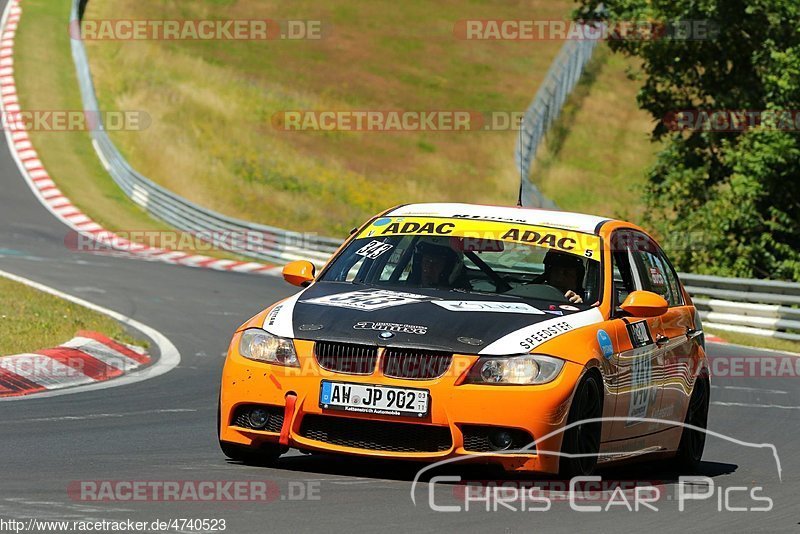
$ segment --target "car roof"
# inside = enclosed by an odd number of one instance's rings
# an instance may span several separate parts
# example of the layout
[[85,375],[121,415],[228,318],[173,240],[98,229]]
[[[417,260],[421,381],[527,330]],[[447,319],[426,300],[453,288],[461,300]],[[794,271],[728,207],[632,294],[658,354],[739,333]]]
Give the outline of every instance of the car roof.
[[421,203],[400,206],[389,211],[383,216],[417,216],[470,218],[480,220],[495,220],[515,222],[532,225],[543,226],[594,234],[598,234],[601,226],[612,219],[591,215],[569,212],[529,208],[456,203]]

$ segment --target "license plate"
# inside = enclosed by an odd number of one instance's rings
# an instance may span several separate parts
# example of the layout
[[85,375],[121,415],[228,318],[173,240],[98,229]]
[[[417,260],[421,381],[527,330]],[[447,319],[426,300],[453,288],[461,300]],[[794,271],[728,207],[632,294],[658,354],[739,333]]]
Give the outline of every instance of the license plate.
[[321,381],[320,406],[324,409],[332,409],[352,412],[385,415],[410,416],[423,417],[428,413],[429,405],[429,390],[337,382]]

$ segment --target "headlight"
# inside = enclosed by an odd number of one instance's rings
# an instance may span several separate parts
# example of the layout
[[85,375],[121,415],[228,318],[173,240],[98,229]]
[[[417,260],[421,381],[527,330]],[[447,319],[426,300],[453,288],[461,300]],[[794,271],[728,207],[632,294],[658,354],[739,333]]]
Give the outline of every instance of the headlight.
[[239,346],[239,353],[244,357],[252,360],[294,367],[299,367],[299,362],[293,344],[291,340],[275,336],[261,329],[255,328],[246,330],[242,334]]
[[470,370],[464,383],[494,384],[501,385],[523,385],[544,384],[552,381],[557,377],[564,365],[564,360],[548,356],[535,354],[528,354],[517,356],[489,357],[481,357]]

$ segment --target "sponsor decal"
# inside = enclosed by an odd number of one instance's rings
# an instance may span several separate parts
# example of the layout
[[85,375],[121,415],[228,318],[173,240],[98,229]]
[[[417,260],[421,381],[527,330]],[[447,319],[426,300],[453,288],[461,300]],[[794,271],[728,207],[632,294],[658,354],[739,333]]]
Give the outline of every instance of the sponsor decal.
[[301,303],[322,305],[336,307],[365,311],[369,311],[422,302],[432,298],[427,296],[409,293],[386,290],[359,290],[350,292],[336,294],[305,300]]
[[[644,349],[638,349],[633,351],[633,358],[631,362],[631,389],[629,410],[628,414],[629,418],[646,418],[650,405],[656,400],[656,388],[653,379],[651,354],[652,356],[652,350]],[[625,427],[637,424],[637,421],[627,421]]]
[[579,311],[579,308],[576,307],[571,305],[559,305],[559,308],[563,309],[561,310],[572,311]]
[[433,301],[432,303],[447,310],[457,312],[488,312],[529,314],[542,315],[544,312],[526,303],[487,301]]
[[273,335],[286,338],[294,338],[294,326],[292,317],[295,305],[297,301],[305,291],[305,289],[283,301],[270,311],[265,318],[262,328]]
[[633,323],[629,323],[626,325],[633,348],[638,348],[653,344],[653,340],[648,327],[647,321],[640,321]]
[[568,322],[561,321],[541,329],[532,333],[527,337],[519,342],[519,345],[525,350],[530,350],[535,346],[553,337],[570,330],[573,328]]
[[277,319],[279,313],[283,306],[281,303],[272,309],[269,313],[266,318],[265,324],[268,326],[274,326]]
[[368,259],[376,259],[386,252],[392,249],[394,245],[373,240],[371,241],[356,252],[356,254],[364,257]]
[[393,218],[387,223],[384,218],[374,222],[359,234],[358,238],[404,235],[419,235],[457,237],[471,239],[494,240],[553,249],[598,261],[600,257],[600,238],[595,235],[569,230],[498,220],[479,219],[460,217],[420,217]]
[[359,330],[372,330],[386,332],[404,333],[422,335],[426,334],[428,326],[405,324],[382,322],[362,321],[355,324],[353,328]]
[[614,352],[613,344],[609,335],[605,330],[601,329],[597,333],[597,337],[598,343],[603,354],[605,358],[610,359]]
[[476,215],[456,214],[451,216],[454,218],[472,219],[483,220],[488,220],[509,222],[520,223],[524,224],[527,221],[523,218],[515,218],[500,216],[484,215]]
[[[521,347],[528,351],[534,348],[542,343],[566,332],[589,325],[598,324],[604,321],[602,313],[595,307],[590,309],[560,317],[556,317],[527,326],[507,334],[493,342],[480,351],[479,355],[506,355],[518,353]],[[551,326],[555,330],[550,330]]]

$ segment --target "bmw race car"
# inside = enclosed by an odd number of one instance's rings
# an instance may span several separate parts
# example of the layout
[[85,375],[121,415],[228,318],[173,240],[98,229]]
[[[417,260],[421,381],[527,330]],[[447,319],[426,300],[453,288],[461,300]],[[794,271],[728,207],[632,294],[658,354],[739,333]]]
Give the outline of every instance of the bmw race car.
[[634,224],[581,214],[530,209],[442,203],[405,205],[380,214],[355,231],[318,273],[310,262],[298,261],[284,266],[284,279],[305,289],[257,314],[234,333],[223,370],[219,410],[219,441],[225,456],[249,463],[270,463],[290,448],[384,458],[435,461],[456,457],[498,464],[507,470],[586,475],[599,464],[639,457],[673,457],[690,467],[702,458],[709,402],[710,380],[699,316],[668,259],[653,238]]

